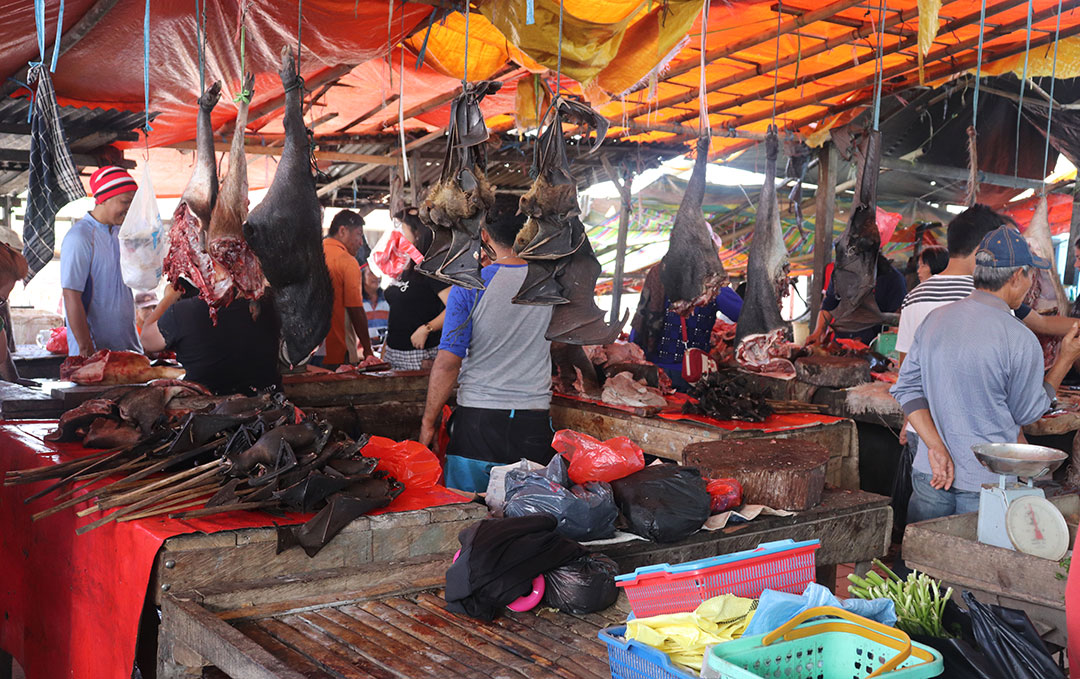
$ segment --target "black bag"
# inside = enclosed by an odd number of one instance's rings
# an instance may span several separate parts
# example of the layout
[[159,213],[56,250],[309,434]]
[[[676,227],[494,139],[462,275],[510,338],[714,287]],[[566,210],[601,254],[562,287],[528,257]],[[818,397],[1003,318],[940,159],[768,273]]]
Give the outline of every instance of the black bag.
[[556,455],[546,469],[532,472],[513,470],[507,474],[505,503],[503,509],[504,516],[517,517],[544,514],[554,517],[558,521],[557,533],[577,541],[588,541],[611,537],[614,533],[618,511],[610,485],[602,482],[591,482],[581,486],[566,487],[559,481],[566,478],[566,464],[561,455]]
[[988,657],[1003,679],[1066,679],[1064,675],[1054,662],[1049,652],[1024,611],[982,604],[969,592],[965,591],[962,595],[970,616],[975,639],[980,650]]
[[894,478],[891,500],[891,504],[893,511],[893,537],[896,542],[901,542],[907,523],[907,517],[908,507],[912,490],[912,465],[914,460],[917,436],[908,431],[909,441],[901,450]]
[[655,464],[611,483],[616,502],[627,523],[629,531],[659,543],[680,541],[699,530],[710,515],[711,498],[706,489],[706,484],[698,469],[674,464]]
[[557,608],[562,612],[576,614],[586,614],[603,610],[614,604],[618,597],[618,591],[614,579],[618,572],[618,567],[613,560],[602,554],[590,554],[545,573],[546,587],[543,600],[544,605]]

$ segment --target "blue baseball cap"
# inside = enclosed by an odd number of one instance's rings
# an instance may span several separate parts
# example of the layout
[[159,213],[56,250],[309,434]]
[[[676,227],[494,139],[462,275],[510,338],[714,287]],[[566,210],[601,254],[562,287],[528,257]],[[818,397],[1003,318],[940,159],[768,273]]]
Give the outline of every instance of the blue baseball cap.
[[977,254],[987,253],[993,257],[993,263],[979,265],[1004,268],[1028,266],[1043,269],[1051,269],[1051,264],[1049,260],[1035,255],[1019,231],[1012,227],[1004,225],[987,234],[981,242]]

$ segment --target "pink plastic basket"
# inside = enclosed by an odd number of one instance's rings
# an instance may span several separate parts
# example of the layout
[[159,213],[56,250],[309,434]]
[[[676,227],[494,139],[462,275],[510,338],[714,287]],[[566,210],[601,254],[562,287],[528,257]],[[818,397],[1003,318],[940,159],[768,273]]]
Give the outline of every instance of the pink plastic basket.
[[675,565],[663,564],[639,568],[632,574],[621,575],[616,578],[616,585],[624,588],[635,617],[640,617],[692,611],[704,601],[721,594],[728,594],[755,599],[766,589],[801,594],[815,578],[815,551],[821,545],[817,540],[798,542],[783,540],[763,544],[754,549]]

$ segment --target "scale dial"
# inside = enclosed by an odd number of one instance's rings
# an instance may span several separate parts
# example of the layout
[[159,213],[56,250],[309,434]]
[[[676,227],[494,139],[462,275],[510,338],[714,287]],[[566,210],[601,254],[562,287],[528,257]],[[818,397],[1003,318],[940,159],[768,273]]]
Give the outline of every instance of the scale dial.
[[1009,505],[1005,518],[1006,530],[1011,541],[1018,551],[1051,560],[1058,561],[1064,557],[1069,547],[1069,531],[1068,526],[1061,512],[1047,499],[1035,496],[1025,496],[1013,500]]

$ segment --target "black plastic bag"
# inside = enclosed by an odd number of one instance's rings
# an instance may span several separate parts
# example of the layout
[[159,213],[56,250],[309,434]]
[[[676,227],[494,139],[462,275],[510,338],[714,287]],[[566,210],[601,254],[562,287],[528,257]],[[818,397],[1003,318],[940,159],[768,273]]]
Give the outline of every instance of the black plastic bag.
[[[893,511],[893,537],[895,542],[901,542],[907,523],[908,507],[912,490],[912,466],[915,455],[915,445],[909,443],[902,448],[897,465],[891,497],[891,504]],[[908,431],[909,440],[915,439],[915,435]]]
[[706,484],[698,469],[672,464],[656,464],[611,483],[620,512],[627,521],[629,531],[659,543],[680,541],[699,530],[710,515],[711,498],[706,489]]
[[610,485],[602,482],[590,482],[584,486],[564,487],[541,472],[521,473],[516,470],[509,473],[507,477],[506,500],[503,509],[504,516],[515,517],[544,514],[554,517],[558,521],[557,533],[577,541],[588,541],[611,537],[614,533],[618,511]]
[[944,671],[941,676],[950,679],[1004,679],[997,671],[986,656],[973,646],[963,639],[948,639],[918,635],[911,635],[912,640],[935,649],[942,654],[944,665]]
[[618,597],[618,591],[614,579],[618,572],[618,567],[614,561],[602,554],[590,554],[545,573],[546,587],[543,599],[544,605],[556,608],[565,613],[586,614],[603,610],[614,604]]
[[988,657],[1003,679],[1066,679],[1056,664],[1024,611],[982,604],[969,592],[965,591],[962,596],[968,609],[976,642],[980,650]]

